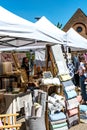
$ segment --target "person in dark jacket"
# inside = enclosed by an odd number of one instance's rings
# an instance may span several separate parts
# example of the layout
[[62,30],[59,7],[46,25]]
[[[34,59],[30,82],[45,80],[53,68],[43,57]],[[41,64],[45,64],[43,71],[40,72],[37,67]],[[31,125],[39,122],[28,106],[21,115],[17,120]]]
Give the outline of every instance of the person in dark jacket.
[[29,59],[27,57],[23,57],[21,68],[24,68],[25,69],[28,76],[29,78]]

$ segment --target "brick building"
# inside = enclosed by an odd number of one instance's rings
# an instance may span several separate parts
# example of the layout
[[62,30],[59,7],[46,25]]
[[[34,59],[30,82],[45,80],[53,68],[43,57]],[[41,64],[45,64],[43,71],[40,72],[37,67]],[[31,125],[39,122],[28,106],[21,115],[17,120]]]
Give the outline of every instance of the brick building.
[[81,35],[87,39],[87,17],[81,9],[78,9],[70,19],[63,28],[62,30],[66,32],[70,29],[69,28],[73,27],[72,28],[74,29]]

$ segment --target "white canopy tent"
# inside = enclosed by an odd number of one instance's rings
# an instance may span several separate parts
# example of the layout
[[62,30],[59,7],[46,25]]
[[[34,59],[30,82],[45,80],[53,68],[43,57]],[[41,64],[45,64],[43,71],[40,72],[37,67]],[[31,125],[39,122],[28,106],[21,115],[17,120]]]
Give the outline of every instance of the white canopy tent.
[[[34,43],[24,46],[23,46],[16,48],[16,51],[23,51],[34,50],[45,49],[46,48],[46,44],[49,42],[44,42],[40,41],[40,42],[35,41]],[[48,43],[51,44],[53,43]]]
[[[47,18],[43,16],[44,17],[42,17],[34,24],[35,28],[40,34],[45,35],[53,40],[50,40],[54,42],[52,43],[47,43],[47,41],[45,45],[45,43],[44,43],[40,41],[38,45],[38,41],[37,44],[34,45],[37,45],[36,50],[39,46],[40,49],[42,47],[40,46],[41,42],[43,46],[42,48],[44,48],[46,44],[49,44],[53,45],[56,44],[67,44],[65,43],[66,37],[66,33],[60,29],[58,28],[50,22]],[[26,50],[27,49],[31,48],[31,46],[26,46]],[[24,47],[20,47],[22,48],[18,48],[17,50],[22,49],[22,51]]]
[[43,16],[43,17],[40,18],[35,24],[36,24],[37,30],[38,30],[44,34],[46,34],[51,37],[57,40],[61,39],[59,40],[63,42],[60,44],[62,44],[71,48],[72,51],[77,50],[82,50],[87,49],[87,39],[86,39],[79,34],[72,28],[69,29],[66,33],[58,28],[50,22],[47,18]]
[[87,49],[87,40],[80,35],[76,32],[72,28],[66,33],[59,29],[54,25],[47,19],[43,16],[40,20],[35,23],[35,24],[16,15],[12,13],[0,6],[0,51],[15,50],[27,50],[35,48],[45,48],[46,43],[47,44],[52,44],[50,45],[57,44],[67,44],[67,46],[72,47],[70,48]]
[[0,24],[1,22],[8,25],[20,25],[18,26],[23,25],[27,25],[25,26],[29,25],[28,26],[30,25],[33,26],[33,23],[18,16],[9,11],[4,8],[0,6]]
[[66,38],[67,46],[71,48],[72,52],[73,51],[76,50],[74,51],[79,50],[86,50],[87,48],[87,39],[82,36],[76,32],[73,28],[71,28],[67,31],[66,36],[67,40]]
[[[31,22],[20,17],[15,15],[15,14],[12,13],[0,6],[0,51],[2,51],[7,48],[8,50],[9,48],[9,47],[13,49],[19,48],[20,51],[20,48],[18,47],[21,47],[21,49],[25,49],[25,47],[29,47],[30,45],[34,46],[36,44],[36,46],[39,46],[39,44],[42,46],[48,43],[52,44],[55,43],[61,43],[61,40],[60,42],[55,39],[51,37],[46,34],[40,33],[42,32],[37,31],[34,25],[35,24]],[[39,42],[37,45],[36,43],[38,42],[39,40]],[[45,42],[42,42],[43,41]]]
[[[64,44],[65,39],[66,39],[65,35],[66,33],[60,29],[58,28],[53,24],[44,16],[40,18],[35,24],[36,27],[38,31],[54,39],[55,40],[59,41],[57,42],[63,44]],[[62,43],[61,42],[62,40]]]

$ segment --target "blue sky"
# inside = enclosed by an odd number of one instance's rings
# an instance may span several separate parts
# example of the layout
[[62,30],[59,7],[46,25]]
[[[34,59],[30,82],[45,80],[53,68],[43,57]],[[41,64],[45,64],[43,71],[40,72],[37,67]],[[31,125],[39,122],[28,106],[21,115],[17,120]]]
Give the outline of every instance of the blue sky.
[[57,25],[58,22],[62,24],[63,25],[62,27],[66,24],[71,17],[76,11],[79,8],[81,8],[83,12],[87,15],[87,0],[0,0],[0,5],[10,11],[14,13],[19,16],[20,16],[32,22],[36,22],[35,17],[39,17],[44,16],[48,19],[54,24]]

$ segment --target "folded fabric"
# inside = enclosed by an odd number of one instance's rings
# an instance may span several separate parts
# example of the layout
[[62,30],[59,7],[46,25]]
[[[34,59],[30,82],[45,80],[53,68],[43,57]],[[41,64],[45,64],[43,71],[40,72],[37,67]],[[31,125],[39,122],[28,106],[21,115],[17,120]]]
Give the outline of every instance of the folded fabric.
[[79,103],[77,99],[78,98],[73,98],[66,101],[67,108],[68,110],[71,109],[78,107]]
[[79,120],[73,120],[72,123],[69,123],[69,128],[78,124],[79,122]]
[[85,115],[81,115],[80,113],[80,122],[85,123],[87,123],[87,116]]
[[60,85],[60,81],[58,77],[57,79],[56,77],[52,79],[52,84],[56,85]]
[[52,78],[48,78],[44,79],[43,77],[42,82],[42,84],[47,85],[52,84]]
[[61,123],[65,123],[66,121],[66,119],[60,119],[62,120],[52,121],[50,122],[52,125]]
[[64,126],[64,127],[53,129],[56,130],[68,130],[68,126]]
[[70,116],[74,115],[78,113],[78,108],[75,108],[67,111],[69,116]]
[[68,121],[69,124],[73,124],[75,122],[73,121],[78,121],[79,117],[78,118],[78,114],[75,115],[70,117],[67,117]]
[[40,81],[42,81],[42,84],[47,85],[51,84],[56,85],[60,85],[60,80],[57,78],[45,78],[47,79],[44,78]]
[[86,119],[87,121],[87,116],[85,115],[80,115],[80,119]]
[[78,96],[77,95],[77,94],[75,90],[70,90],[72,91],[67,91],[69,92],[65,91],[65,93],[66,99],[70,99]]
[[75,85],[71,85],[64,87],[65,91],[68,91],[66,92],[73,90],[75,90]]
[[60,103],[57,99],[51,96],[48,96],[48,102],[54,105],[55,106],[62,106],[63,108],[63,102]]
[[48,103],[48,109],[49,109],[51,114],[53,114],[57,111],[61,111],[63,108],[63,106],[61,104],[57,103],[54,105],[52,103]]
[[55,93],[53,93],[50,95],[59,101],[60,100],[64,100],[66,99],[62,96]]
[[55,93],[51,94],[51,96],[55,98],[57,102],[59,102],[64,108],[65,106],[65,97],[62,96]]
[[67,118],[68,122],[68,126],[69,128],[79,123],[79,119],[78,114]]
[[66,119],[66,115],[62,112],[58,112],[60,113],[51,114],[49,115],[49,119],[52,121],[58,121],[56,120]]
[[80,111],[86,112],[87,110],[87,105],[80,105],[79,107]]
[[87,117],[87,111],[83,112],[85,111],[80,111],[80,115],[82,115],[86,117]]
[[51,103],[55,105],[56,101],[56,99],[51,96],[48,96],[48,102]]
[[52,125],[52,127],[53,129],[60,128],[68,125],[67,124],[66,122],[64,123],[63,123]]
[[72,79],[72,77],[68,74],[62,74],[64,75],[60,75],[59,77],[61,81],[66,81]]
[[66,87],[72,85],[74,85],[72,81],[73,80],[70,80],[62,82],[63,86]]

